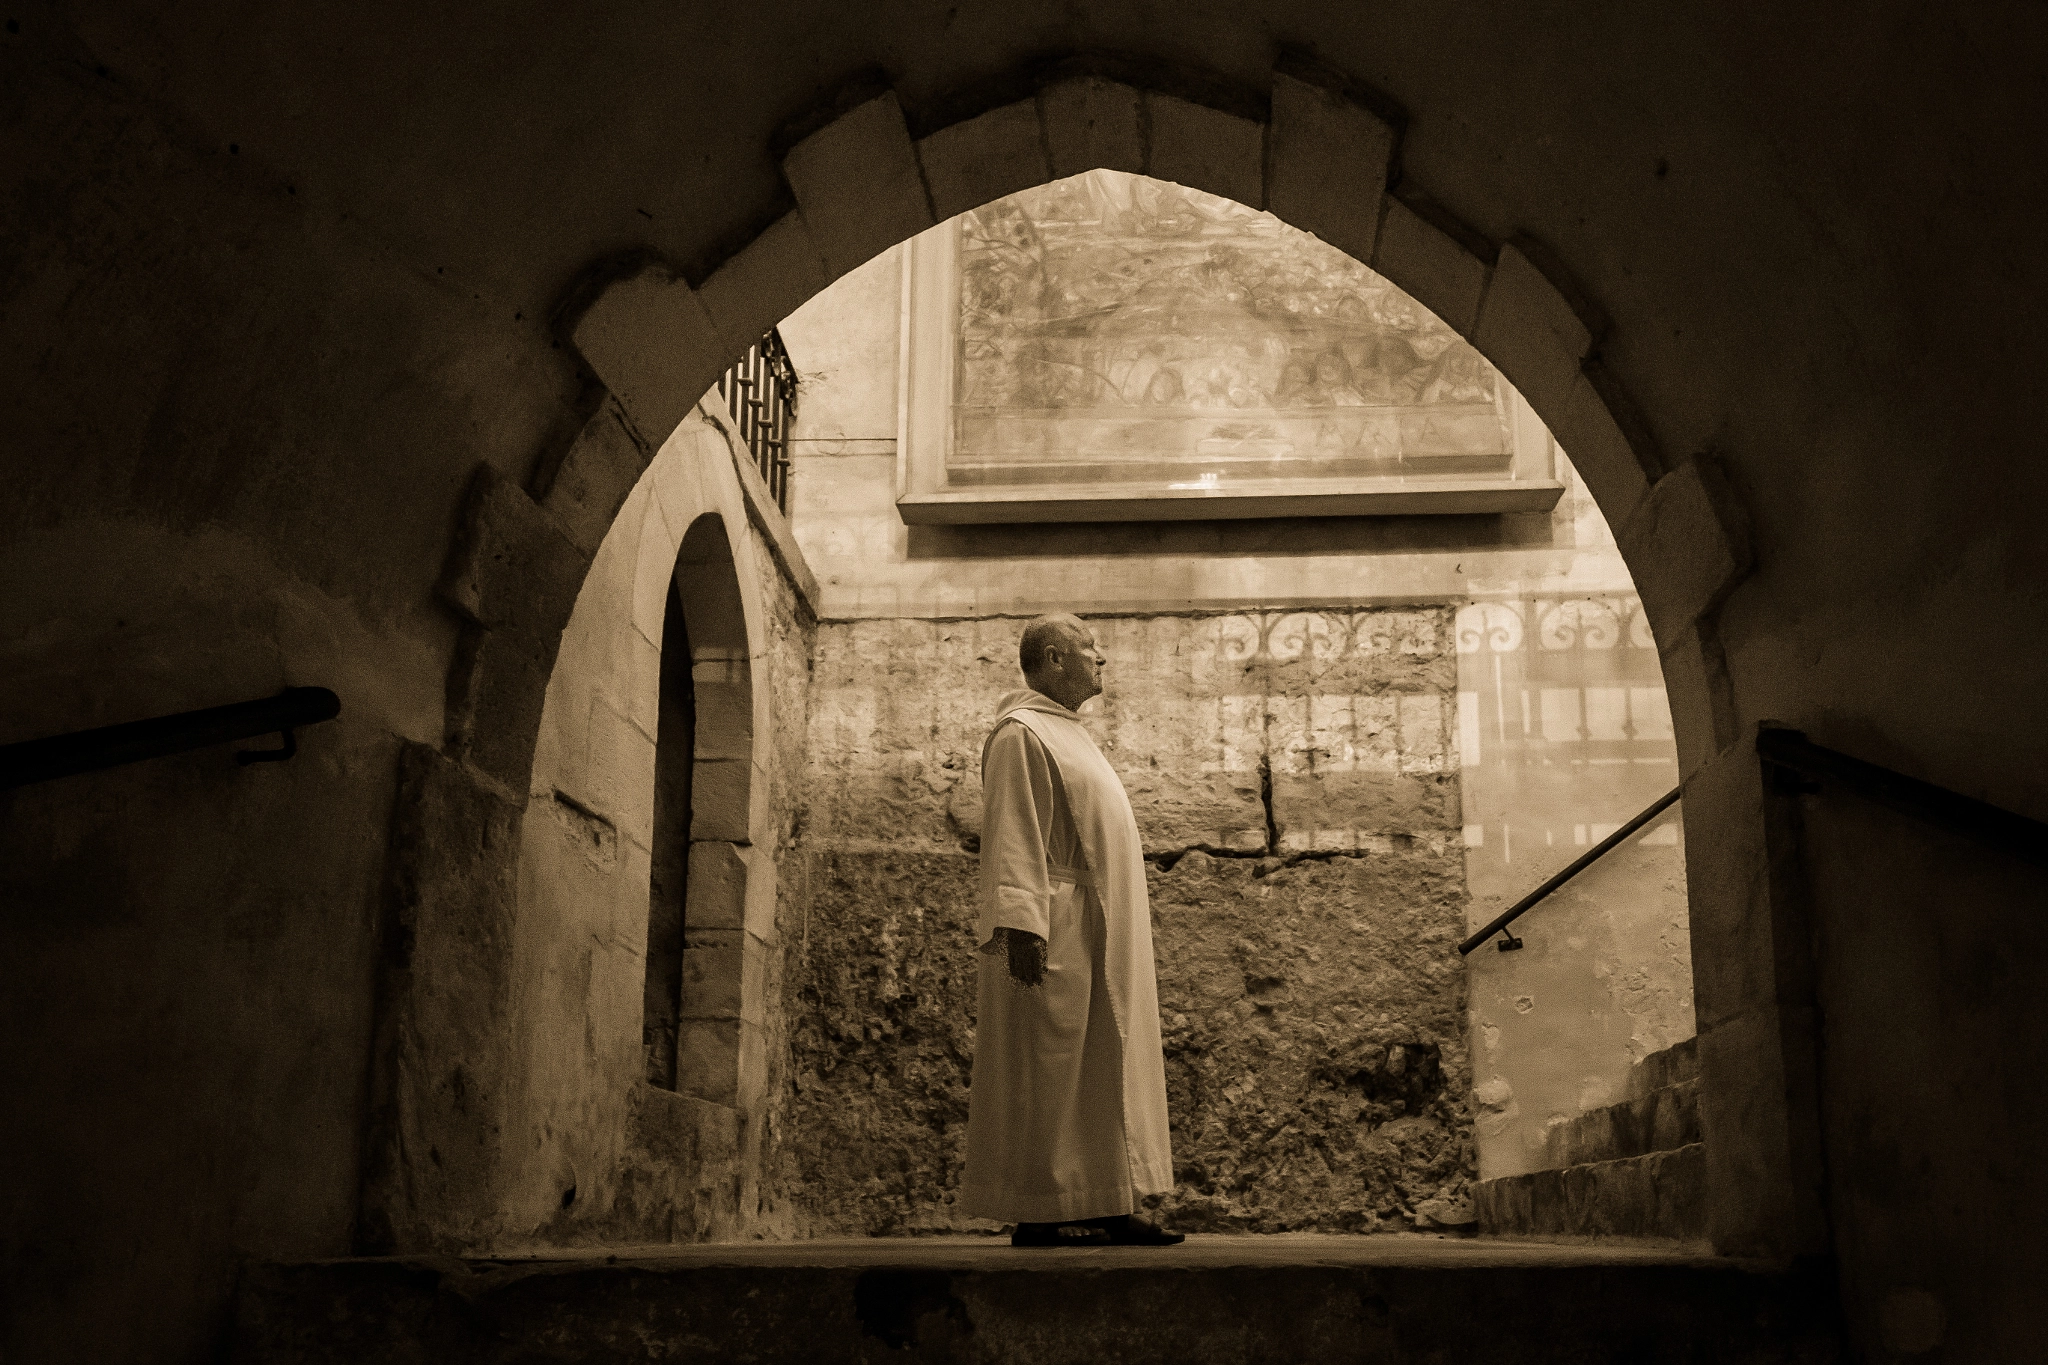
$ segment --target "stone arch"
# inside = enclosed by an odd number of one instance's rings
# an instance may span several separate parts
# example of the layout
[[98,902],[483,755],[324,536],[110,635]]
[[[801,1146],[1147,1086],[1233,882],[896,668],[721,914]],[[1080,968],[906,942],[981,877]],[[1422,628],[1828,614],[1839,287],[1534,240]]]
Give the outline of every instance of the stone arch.
[[[747,998],[748,967],[760,957],[761,939],[747,935],[748,854],[754,842],[750,823],[755,692],[745,610],[727,528],[718,513],[699,515],[682,537],[670,583],[666,618],[685,646],[679,651],[665,626],[662,656],[664,722],[669,717],[670,677],[687,682],[694,720],[683,751],[670,756],[672,763],[687,764],[687,805],[667,820],[657,799],[656,853],[680,854],[686,864],[675,922],[675,1053],[671,1089],[732,1108],[740,1105],[743,1057],[758,1067],[761,1055],[759,1001]],[[664,754],[657,743],[657,793]],[[650,951],[650,999],[655,985]]]
[[[1743,766],[1714,620],[1721,602],[1752,568],[1744,511],[1709,457],[1666,458],[1600,353],[1610,334],[1605,315],[1539,241],[1494,242],[1459,222],[1398,168],[1402,118],[1385,99],[1324,72],[1283,61],[1266,89],[1197,100],[1068,65],[989,86],[1030,95],[914,134],[896,95],[885,90],[819,119],[780,158],[790,207],[694,283],[670,264],[644,264],[598,291],[571,324],[571,340],[608,397],[535,495],[483,478],[451,558],[449,598],[471,623],[449,684],[454,716],[444,762],[475,770],[474,787],[520,786],[548,658],[588,561],[588,548],[619,507],[651,448],[668,437],[735,354],[835,278],[940,220],[1003,195],[1100,166],[1165,178],[1267,210],[1353,254],[1433,310],[1503,372],[1556,434],[1614,529],[1659,645],[1687,788],[1708,767]],[[1700,1019],[1749,1029],[1730,1052],[1701,1046],[1708,1089],[1742,1094],[1742,1109],[1707,1118],[1714,1188],[1763,1190],[1713,1235],[1725,1250],[1791,1255],[1818,1245],[1815,1119],[1801,1089],[1807,1039],[1784,1032],[1768,975],[1698,973]],[[1767,853],[1759,799],[1735,793],[1713,810],[1689,800],[1688,829],[1740,824],[1745,840],[1701,839],[1689,864],[1697,961],[1753,955],[1774,931],[1755,922],[1750,893]],[[1762,1091],[1747,1073],[1768,1063]]]

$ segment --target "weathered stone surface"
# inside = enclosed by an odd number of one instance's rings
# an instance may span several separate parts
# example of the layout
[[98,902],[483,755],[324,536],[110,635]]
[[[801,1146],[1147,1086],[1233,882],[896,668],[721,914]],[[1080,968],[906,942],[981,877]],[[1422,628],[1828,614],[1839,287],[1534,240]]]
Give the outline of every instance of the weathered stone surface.
[[1706,1147],[1696,1143],[1676,1149],[1481,1182],[1474,1188],[1479,1230],[1486,1236],[1509,1238],[1631,1238],[1695,1242],[1708,1236]]
[[967,1226],[953,1211],[963,1159],[974,1028],[975,960],[972,941],[976,859],[956,852],[840,852],[814,854],[810,911],[799,953],[786,978],[783,1009],[791,1021],[790,1181],[804,1193],[799,1226],[809,1232],[881,1235]]
[[1661,640],[1679,640],[1700,616],[1716,607],[1751,569],[1753,558],[1747,517],[1723,474],[1712,462],[1694,459],[1660,478],[1627,521],[1614,526],[1618,542],[1634,570],[1644,609]]
[[1144,98],[1149,138],[1146,174],[1232,199],[1253,208],[1263,208],[1263,158],[1264,124],[1170,95],[1148,92]]
[[916,145],[936,218],[945,220],[1020,190],[1044,184],[1050,177],[1036,100],[1025,100],[993,109],[974,118],[934,132]]
[[650,461],[652,449],[637,438],[621,405],[613,397],[589,418],[554,472],[540,503],[556,520],[566,536],[587,555],[595,554],[629,493]]
[[[369,1140],[365,1158],[364,1240],[374,1247],[457,1247],[465,1241],[456,1230],[466,1210],[489,1206],[499,1169],[503,1110],[512,1081],[502,1043],[511,1016],[509,946],[515,901],[518,805],[486,778],[421,744],[404,749],[388,879],[381,996],[389,1002],[378,1021]],[[408,1154],[428,1151],[437,1159],[423,1165]]]
[[1217,859],[1195,851],[1150,877],[1178,1188],[1165,1205],[1175,1226],[1212,1231],[1379,1231],[1417,1227],[1419,1201],[1459,1198],[1473,1178],[1462,972],[1452,949],[1463,921],[1464,889],[1460,854],[1411,849],[1279,866],[1277,860]]
[[1551,1129],[1546,1138],[1546,1153],[1552,1166],[1560,1168],[1592,1162],[1627,1158],[1673,1149],[1700,1141],[1697,1080],[1651,1090],[1648,1094],[1587,1112]]
[[[1441,834],[1459,827],[1452,725],[1457,661],[1448,608],[1101,618],[1092,624],[1109,662],[1107,693],[1085,716],[1126,785],[1148,853],[1170,853],[1193,847],[1261,853],[1276,832],[1282,851],[1351,849],[1384,834]],[[812,799],[807,828],[813,836],[956,849],[979,834],[979,754],[997,698],[1019,684],[1013,619],[956,621],[878,620],[831,624],[820,631],[812,747]]]
[[1585,357],[1597,338],[1574,302],[1532,261],[1519,242],[1502,246],[1471,339],[1541,415],[1564,411]]
[[627,412],[643,445],[658,449],[731,358],[701,302],[683,279],[665,266],[652,266],[610,284],[574,325],[574,345]]
[[1490,266],[1471,253],[1466,246],[1401,199],[1387,197],[1370,265],[1429,309],[1461,335],[1469,337],[1474,329]]
[[1140,92],[1128,85],[1093,77],[1079,77],[1055,82],[1040,92],[1039,101],[1052,175],[1061,179],[1100,167],[1136,174],[1143,173],[1145,151]]
[[890,92],[863,103],[798,143],[783,160],[782,167],[816,246],[833,277],[844,274],[884,250],[933,225],[932,207],[896,95]]
[[[1457,658],[1447,608],[1108,618],[1092,623],[1110,663],[1107,695],[1087,720],[1130,792],[1152,867],[1154,927],[1179,1188],[1165,1203],[1175,1221],[1200,1229],[1365,1231],[1452,1225],[1473,1175],[1462,967],[1452,949],[1465,924],[1465,888],[1455,748],[1449,741]],[[815,1230],[881,1233],[969,1226],[952,1211],[963,1152],[976,964],[971,943],[980,812],[979,754],[996,698],[1016,685],[1015,620],[872,620],[820,629],[808,826],[817,872],[801,965],[790,973],[797,1156],[790,1180],[807,1191]]]
[[1372,261],[1388,164],[1396,141],[1394,129],[1376,114],[1337,93],[1284,73],[1275,73],[1272,92],[1272,115],[1265,186],[1267,209],[1291,225],[1311,233],[1366,264]]

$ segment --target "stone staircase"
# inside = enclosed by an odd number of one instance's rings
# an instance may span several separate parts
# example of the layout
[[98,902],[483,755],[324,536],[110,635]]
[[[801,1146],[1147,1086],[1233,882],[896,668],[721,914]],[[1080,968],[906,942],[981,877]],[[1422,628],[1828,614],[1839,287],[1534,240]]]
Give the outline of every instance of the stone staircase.
[[1413,1235],[1195,1236],[1179,1248],[1018,1250],[993,1237],[942,1237],[601,1249],[522,1260],[361,1260],[247,1269],[223,1358],[231,1365],[612,1365],[644,1361],[781,1363],[1061,1362],[1410,1365],[1829,1365],[1840,1358],[1833,1282],[1822,1272],[1769,1270],[1670,1247],[1561,1245]]
[[1698,1113],[1698,1068],[1695,1039],[1643,1058],[1632,1070],[1626,1100],[1588,1112],[1550,1131],[1545,1146],[1550,1169],[1482,1182],[1473,1189],[1479,1232],[1489,1237],[1542,1239],[1621,1238],[1684,1244],[1703,1242],[1706,1236],[1705,1168]]

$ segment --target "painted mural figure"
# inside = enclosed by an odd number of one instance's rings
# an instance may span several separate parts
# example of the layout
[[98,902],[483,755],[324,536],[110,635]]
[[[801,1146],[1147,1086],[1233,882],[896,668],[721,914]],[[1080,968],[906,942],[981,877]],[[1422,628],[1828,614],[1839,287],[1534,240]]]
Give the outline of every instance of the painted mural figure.
[[1140,1199],[1173,1190],[1164,1069],[1146,879],[1138,829],[1122,783],[1074,712],[1100,691],[1104,660],[1087,625],[1070,615],[1034,619],[1024,631],[1019,652],[1027,687],[1004,695],[984,750],[977,1031],[962,1204],[968,1214],[1016,1224],[1014,1246],[1101,1244],[1165,1246],[1184,1240],[1137,1215]]

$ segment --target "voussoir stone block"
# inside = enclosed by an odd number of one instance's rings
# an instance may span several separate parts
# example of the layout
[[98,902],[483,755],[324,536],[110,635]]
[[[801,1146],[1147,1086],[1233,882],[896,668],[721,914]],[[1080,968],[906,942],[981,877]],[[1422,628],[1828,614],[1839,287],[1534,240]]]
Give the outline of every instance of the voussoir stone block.
[[799,142],[784,158],[782,169],[831,276],[842,275],[894,245],[932,226],[936,220],[897,97],[890,91],[851,110]]
[[1630,436],[1586,374],[1577,375],[1560,410],[1548,418],[1552,433],[1585,482],[1611,526],[1622,526],[1650,494],[1649,463],[1637,451],[1643,436]]
[[1398,198],[1387,196],[1370,265],[1426,307],[1461,336],[1472,337],[1490,266],[1454,237]]
[[1054,82],[1041,91],[1039,101],[1052,178],[1063,178],[1100,168],[1139,174],[1145,170],[1145,150],[1141,110],[1141,92],[1125,84],[1094,77],[1079,77]]
[[529,786],[540,723],[553,663],[553,651],[540,658],[509,634],[472,627],[465,634],[451,668],[447,728],[451,748],[457,755],[512,791],[524,792]]
[[640,443],[616,398],[608,399],[588,421],[562,460],[540,504],[556,520],[569,540],[589,556],[594,556],[624,501],[652,459],[652,449]]
[[687,870],[685,924],[688,929],[739,929],[745,926],[746,907],[749,896],[749,869],[744,847],[722,840],[702,840],[691,843]]
[[1264,156],[1264,124],[1173,96],[1148,92],[1145,97],[1149,139],[1146,174],[1227,198],[1254,208],[1263,208]]
[[1657,635],[1668,704],[1672,715],[1681,776],[1688,779],[1735,740],[1737,723],[1731,688],[1726,674],[1725,661],[1710,623],[1695,622],[1678,630],[1676,641],[1666,632]]
[[1027,100],[1006,105],[937,131],[916,144],[936,220],[944,220],[1020,190],[1044,184],[1051,178],[1042,138],[1037,103]]
[[746,935],[739,931],[690,929],[682,958],[681,1017],[687,1019],[722,1019],[742,1017],[742,986]]
[[479,465],[471,484],[462,519],[438,588],[442,598],[472,622],[493,632],[511,635],[551,658],[593,554],[576,543],[553,515],[490,465]]
[[643,444],[658,449],[732,359],[700,300],[685,282],[671,270],[657,264],[607,285],[578,321],[571,336],[578,351],[621,404]]
[[691,835],[693,840],[716,840],[737,843],[750,843],[749,822],[753,765],[746,759],[699,759],[693,767],[691,787]]
[[1678,639],[1681,632],[1720,603],[1749,570],[1752,562],[1747,522],[1733,491],[1716,466],[1694,459],[1659,479],[1633,514],[1616,528],[1617,542],[1633,576],[1648,619],[1660,639]]
[[1514,242],[1502,246],[1471,337],[1474,345],[1500,369],[1547,422],[1562,412],[1596,337],[1569,298]]
[[715,1019],[684,1019],[678,1030],[678,1091],[715,1104],[734,1105],[738,1099],[738,1069],[741,1021],[735,1017]]
[[1264,207],[1279,217],[1365,263],[1372,261],[1388,165],[1396,140],[1395,130],[1376,114],[1336,93],[1283,73],[1274,74],[1272,108]]
[[818,247],[801,212],[793,211],[784,215],[721,265],[700,286],[698,294],[729,354],[735,359],[782,320],[826,287],[830,280]]

